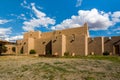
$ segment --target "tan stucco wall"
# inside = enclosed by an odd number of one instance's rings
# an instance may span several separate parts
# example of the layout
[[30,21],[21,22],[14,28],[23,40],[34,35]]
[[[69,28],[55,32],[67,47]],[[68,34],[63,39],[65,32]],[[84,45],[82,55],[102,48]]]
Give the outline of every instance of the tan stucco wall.
[[24,33],[24,39],[32,38],[37,39],[41,38],[41,32],[39,31],[29,31],[31,32]]
[[53,55],[65,56],[64,55],[64,54],[66,51],[66,36],[64,35],[59,35],[59,36],[52,38],[52,51]]
[[[120,47],[120,36],[115,36],[113,37],[105,37],[104,45],[105,49],[103,50],[110,52],[112,54],[116,54],[114,48],[115,45],[119,45]],[[120,49],[119,48],[119,50],[120,50]]]
[[104,38],[102,37],[98,37],[94,38],[89,38],[88,41],[88,54],[95,53],[93,54],[101,55],[104,51]]
[[75,55],[84,55],[88,52],[85,50],[89,47],[85,46],[87,45],[87,36],[85,35],[79,35],[75,34],[74,40],[72,36],[73,35],[67,36],[67,37],[66,41],[67,39],[66,43],[67,49],[66,51],[70,52],[71,56],[74,52]]
[[45,50],[46,45],[50,42],[51,39],[49,38],[44,39],[40,38],[42,39],[36,39],[35,42],[35,49],[37,53],[37,54],[44,55],[45,55],[46,51]]
[[9,54],[16,54],[16,51],[14,52],[12,49],[14,46],[16,50],[16,46],[17,45],[12,44],[8,44],[4,46],[8,47],[7,48],[7,51],[4,53]]

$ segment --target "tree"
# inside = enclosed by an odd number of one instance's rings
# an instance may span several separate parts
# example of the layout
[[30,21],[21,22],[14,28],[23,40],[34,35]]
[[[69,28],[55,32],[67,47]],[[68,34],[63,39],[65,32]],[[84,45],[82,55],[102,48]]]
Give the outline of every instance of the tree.
[[1,54],[2,53],[7,51],[7,47],[3,45],[0,45],[0,56]]
[[29,53],[32,54],[36,54],[36,51],[33,49],[31,49]]

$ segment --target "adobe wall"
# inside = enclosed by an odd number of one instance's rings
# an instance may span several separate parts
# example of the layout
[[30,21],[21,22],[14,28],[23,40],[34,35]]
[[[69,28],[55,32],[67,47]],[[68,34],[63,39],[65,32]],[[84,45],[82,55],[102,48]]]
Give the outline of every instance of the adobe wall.
[[95,38],[88,38],[88,54],[92,54],[93,53],[97,55],[102,55],[102,54],[104,51],[104,38],[102,37],[97,37]]
[[48,38],[56,36],[63,35],[68,36],[74,34],[83,35],[87,35],[89,38],[88,25],[85,23],[83,26],[74,28],[67,29],[54,31],[52,32],[45,32],[41,34],[41,38]]
[[111,39],[113,38],[105,37],[104,40],[104,51],[105,51],[109,52],[113,54],[113,43]]
[[[104,42],[104,48],[105,46],[104,51],[107,51],[114,55],[115,53],[116,55],[114,47],[116,46],[114,45],[119,45],[120,47],[120,37],[119,36],[116,36],[112,37],[105,37]],[[119,50],[120,50],[120,49],[119,48]]]
[[23,47],[23,54],[28,54],[28,39],[25,39],[21,40],[17,40],[16,45],[17,45],[16,48],[17,48],[16,51],[17,54],[21,54],[21,50]]
[[52,54],[55,55],[64,56],[64,54],[66,51],[66,36],[64,35],[59,35],[59,36],[52,38]]
[[41,32],[39,31],[29,31],[31,32],[24,33],[24,38],[22,39],[26,39],[31,38],[37,39],[41,38]]
[[80,35],[74,34],[74,36],[72,35],[67,36],[66,39],[67,40],[66,43],[66,49],[67,47],[66,51],[70,53],[71,55],[75,54],[73,55],[81,55],[81,56],[85,55],[83,56],[87,55],[88,52],[87,51],[88,48],[87,43],[87,36],[85,35]]
[[45,49],[47,44],[51,41],[51,38],[45,38],[47,39],[40,38],[42,39],[36,39],[34,45],[35,45],[34,48],[37,54],[44,55],[45,55],[46,51]]
[[6,50],[5,54],[16,54],[16,51],[14,52],[12,49],[14,46],[15,50],[16,50],[16,45],[12,44],[8,44],[4,46],[8,47],[7,48],[7,52]]

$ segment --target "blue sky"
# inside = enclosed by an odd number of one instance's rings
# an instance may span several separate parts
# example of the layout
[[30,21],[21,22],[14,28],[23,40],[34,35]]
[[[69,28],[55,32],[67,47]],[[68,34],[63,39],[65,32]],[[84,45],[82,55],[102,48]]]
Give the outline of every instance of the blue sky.
[[24,32],[30,31],[33,30],[39,30],[43,32],[51,31],[56,30],[60,30],[68,28],[72,28],[81,26],[86,22],[88,23],[90,35],[91,37],[100,36],[120,36],[120,7],[119,9],[120,0],[12,0],[10,3],[10,0],[0,0],[0,38],[3,39],[10,41],[13,41],[18,39],[22,39],[23,37]]

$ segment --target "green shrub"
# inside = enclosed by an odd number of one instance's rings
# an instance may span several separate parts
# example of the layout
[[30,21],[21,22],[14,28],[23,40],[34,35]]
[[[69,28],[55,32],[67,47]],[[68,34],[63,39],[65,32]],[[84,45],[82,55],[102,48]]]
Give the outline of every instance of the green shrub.
[[70,55],[69,52],[65,52],[64,55],[65,56],[69,56]]
[[2,53],[7,51],[7,47],[3,45],[1,45],[0,48],[0,56],[1,54]]
[[107,56],[111,54],[107,51],[106,51],[102,53],[104,54],[103,55]]
[[32,54],[36,54],[36,51],[32,49],[32,51],[31,49],[29,53]]

